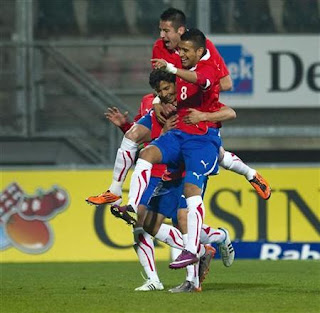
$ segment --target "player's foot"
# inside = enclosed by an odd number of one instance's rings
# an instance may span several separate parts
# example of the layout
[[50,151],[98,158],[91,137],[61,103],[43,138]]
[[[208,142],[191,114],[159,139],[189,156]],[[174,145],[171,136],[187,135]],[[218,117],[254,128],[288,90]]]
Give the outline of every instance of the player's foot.
[[186,281],[179,285],[179,286],[169,289],[168,291],[172,293],[176,293],[193,292],[200,292],[202,291],[201,287],[197,288],[198,287],[195,287],[194,283],[187,280]]
[[254,188],[255,189],[259,196],[266,200],[267,200],[270,198],[271,194],[271,189],[267,181],[257,172],[256,173],[252,180],[249,180],[250,183]]
[[229,234],[227,230],[223,228],[218,228],[225,233],[226,237],[224,241],[222,243],[218,244],[219,250],[223,264],[227,267],[230,267],[232,264],[234,260],[235,256],[235,252],[230,239]]
[[170,263],[169,268],[174,269],[184,268],[185,267],[191,264],[197,263],[199,261],[198,257],[194,254],[187,250],[183,250],[176,260]]
[[87,202],[91,204],[97,205],[110,204],[118,204],[118,206],[121,202],[121,196],[116,195],[114,194],[109,190],[106,191],[96,196],[91,196],[86,199]]
[[210,269],[210,264],[213,258],[215,257],[216,249],[210,245],[205,245],[205,250],[206,248],[205,254],[200,258],[199,269],[199,278],[200,284],[204,281]]
[[127,224],[135,226],[136,222],[136,220],[127,212],[135,212],[131,205],[122,206],[116,205],[112,205],[110,209],[112,214],[116,217],[119,218],[123,219]]
[[135,291],[150,291],[163,290],[164,288],[163,284],[159,281],[151,280],[152,279],[147,279],[143,285],[139,287],[135,288]]

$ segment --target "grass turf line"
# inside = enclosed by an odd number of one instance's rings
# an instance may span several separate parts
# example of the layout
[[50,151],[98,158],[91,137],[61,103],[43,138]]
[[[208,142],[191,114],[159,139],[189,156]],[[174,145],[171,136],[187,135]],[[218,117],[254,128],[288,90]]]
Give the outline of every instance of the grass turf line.
[[166,290],[181,283],[185,278],[185,270],[172,271],[168,269],[168,262],[158,262],[158,269],[159,275],[165,287],[165,291],[149,292],[135,292],[134,288],[140,286],[143,282],[139,273],[141,269],[137,262],[73,263],[62,263],[0,264],[1,273],[1,313],[31,313],[88,312],[92,313],[109,312],[137,312],[158,313],[172,312],[257,313],[320,313],[320,261],[261,261],[237,260],[231,268],[225,268],[219,260],[214,260],[210,272],[203,284],[203,293],[171,294]]

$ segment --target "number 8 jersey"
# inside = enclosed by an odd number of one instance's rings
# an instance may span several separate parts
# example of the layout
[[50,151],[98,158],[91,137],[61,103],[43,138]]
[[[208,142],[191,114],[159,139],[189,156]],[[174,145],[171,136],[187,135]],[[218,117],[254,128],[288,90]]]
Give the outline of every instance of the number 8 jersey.
[[197,73],[197,83],[189,83],[177,77],[176,81],[177,97],[177,113],[179,117],[177,128],[187,133],[203,135],[207,132],[210,125],[208,122],[200,122],[196,124],[187,124],[183,121],[183,117],[188,114],[188,109],[191,108],[205,112],[213,112],[218,110],[222,106],[219,102],[219,81],[221,77],[220,69],[218,65],[210,60],[210,52],[208,49],[206,53],[193,68],[188,69]]

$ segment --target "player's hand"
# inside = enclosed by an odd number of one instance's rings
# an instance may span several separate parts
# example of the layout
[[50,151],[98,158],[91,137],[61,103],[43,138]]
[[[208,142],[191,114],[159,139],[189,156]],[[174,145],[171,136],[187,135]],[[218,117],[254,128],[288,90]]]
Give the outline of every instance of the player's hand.
[[200,122],[201,121],[205,121],[205,112],[202,112],[195,109],[189,108],[188,111],[189,114],[185,116],[184,117],[183,119],[186,124],[196,124]]
[[157,119],[159,123],[160,122],[163,126],[165,124],[166,120],[166,116],[165,114],[163,105],[160,103],[154,103],[153,106],[154,111]]
[[168,116],[172,115],[173,112],[176,112],[177,109],[175,105],[170,103],[165,104],[161,103],[154,103],[153,107],[157,120],[163,125],[165,124]]
[[163,113],[166,117],[170,116],[175,112],[177,111],[176,102],[175,104],[171,103],[165,103],[161,104],[163,105]]
[[120,127],[124,125],[128,122],[128,111],[127,111],[124,113],[120,112],[118,108],[116,107],[111,107],[113,108],[108,108],[108,111],[104,113],[104,114],[108,120],[116,126]]
[[161,69],[165,70],[167,66],[167,62],[163,59],[151,59],[152,65],[153,63],[153,68],[157,69]]
[[162,130],[162,134],[163,134],[172,129],[176,128],[178,121],[178,115],[176,114],[172,116],[167,119],[164,125]]

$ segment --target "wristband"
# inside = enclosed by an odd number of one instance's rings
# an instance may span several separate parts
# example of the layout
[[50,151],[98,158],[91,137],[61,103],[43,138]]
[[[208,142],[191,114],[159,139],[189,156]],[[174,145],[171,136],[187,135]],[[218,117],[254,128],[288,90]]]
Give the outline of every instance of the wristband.
[[157,96],[153,99],[152,103],[153,105],[156,104],[160,104],[161,102],[160,98],[161,97]]
[[172,64],[167,62],[166,69],[167,72],[172,74],[176,74],[177,72],[177,68]]

